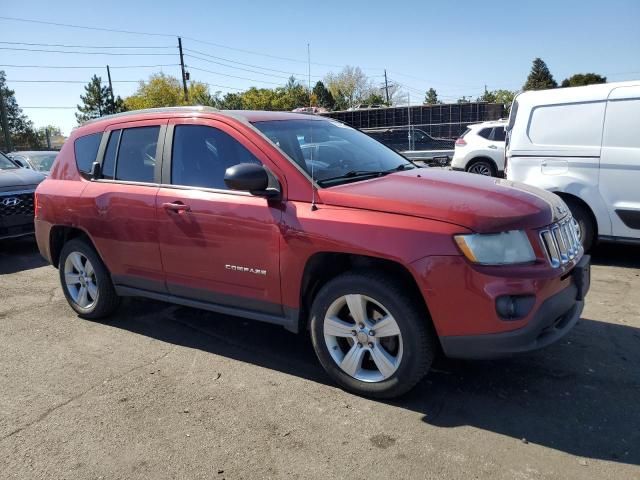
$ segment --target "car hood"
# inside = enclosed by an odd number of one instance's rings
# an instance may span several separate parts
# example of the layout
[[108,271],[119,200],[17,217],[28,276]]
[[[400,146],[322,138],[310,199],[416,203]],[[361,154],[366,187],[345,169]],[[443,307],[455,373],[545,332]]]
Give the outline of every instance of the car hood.
[[9,187],[35,185],[39,183],[47,177],[43,174],[30,169],[20,168],[14,169],[0,170],[0,188]]
[[566,215],[569,211],[563,201],[555,194],[520,183],[472,174],[425,168],[400,172],[374,179],[356,182],[321,190],[318,195],[322,203],[332,205],[408,215],[452,223],[483,233],[542,227],[551,223]]

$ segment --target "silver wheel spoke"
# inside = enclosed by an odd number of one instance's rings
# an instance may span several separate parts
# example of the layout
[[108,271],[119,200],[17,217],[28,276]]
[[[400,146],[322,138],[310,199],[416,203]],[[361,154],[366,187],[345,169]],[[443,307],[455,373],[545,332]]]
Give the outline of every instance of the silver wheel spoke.
[[355,326],[340,319],[336,317],[330,317],[325,319],[324,326],[324,334],[333,336],[338,337],[351,337]]
[[90,297],[92,302],[96,300],[98,295],[98,289],[97,287],[94,283],[90,282],[88,283],[87,284],[87,289],[89,297]]
[[88,277],[92,276],[94,274],[94,270],[92,265],[90,261],[87,259],[85,263],[85,272]]
[[348,374],[354,378],[361,367],[365,349],[361,347],[356,343],[354,344],[347,353],[341,363],[341,368]]
[[88,305],[87,291],[87,287],[86,286],[82,286],[79,288],[77,302],[81,307],[84,307]]
[[80,283],[80,275],[76,273],[65,273],[65,281],[68,286],[77,285]]
[[349,310],[354,321],[358,324],[364,324],[367,317],[366,310],[366,306],[367,300],[363,295],[355,294],[346,295],[346,300]]
[[384,378],[388,378],[395,372],[396,368],[396,359],[389,354],[383,347],[378,344],[370,350],[372,359],[377,367]]
[[82,264],[82,259],[80,254],[76,252],[74,252],[69,255],[70,262],[71,261],[73,266],[78,273],[83,273],[84,271],[84,267]]
[[400,335],[400,331],[398,326],[395,320],[391,315],[388,315],[377,321],[373,327],[376,337],[387,337]]

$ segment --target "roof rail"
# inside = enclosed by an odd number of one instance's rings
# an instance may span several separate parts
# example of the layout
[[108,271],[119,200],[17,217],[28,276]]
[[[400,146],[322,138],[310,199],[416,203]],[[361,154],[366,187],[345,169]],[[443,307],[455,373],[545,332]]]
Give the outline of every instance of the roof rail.
[[178,113],[182,112],[187,113],[191,112],[210,113],[219,112],[219,110],[213,107],[205,106],[178,106],[174,107],[165,107],[134,110],[103,116],[83,122],[82,126],[98,122],[106,119],[123,118],[134,115],[149,113],[157,114],[172,113]]

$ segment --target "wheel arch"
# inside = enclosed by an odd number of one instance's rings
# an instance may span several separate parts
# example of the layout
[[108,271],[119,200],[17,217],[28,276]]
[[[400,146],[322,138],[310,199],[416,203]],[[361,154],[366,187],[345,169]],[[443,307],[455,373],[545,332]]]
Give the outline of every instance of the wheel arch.
[[433,325],[428,307],[424,298],[412,273],[403,265],[395,261],[383,258],[356,254],[329,252],[318,252],[311,256],[306,262],[300,287],[300,302],[299,325],[298,331],[303,331],[309,329],[309,314],[313,300],[320,289],[331,280],[341,274],[351,270],[364,269],[381,271],[399,281],[421,305],[426,315],[425,319],[432,329]]
[[55,225],[50,229],[49,242],[49,246],[52,265],[58,269],[60,256],[64,244],[73,239],[80,238],[84,240],[94,249],[98,256],[102,259],[100,253],[91,239],[87,232],[80,228],[63,225]]
[[594,242],[598,237],[600,227],[598,223],[598,220],[593,210],[588,203],[578,196],[571,193],[560,191],[554,191],[554,193],[560,197],[565,201],[574,202],[584,207],[590,216],[593,223],[595,229],[594,234]]

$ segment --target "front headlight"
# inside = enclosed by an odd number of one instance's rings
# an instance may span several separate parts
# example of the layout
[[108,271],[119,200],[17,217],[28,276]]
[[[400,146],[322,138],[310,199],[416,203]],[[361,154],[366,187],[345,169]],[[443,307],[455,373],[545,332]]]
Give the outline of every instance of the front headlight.
[[524,263],[535,261],[535,255],[530,242],[525,232],[517,230],[493,234],[467,234],[454,236],[455,241],[468,260],[474,263],[486,265],[502,265]]

